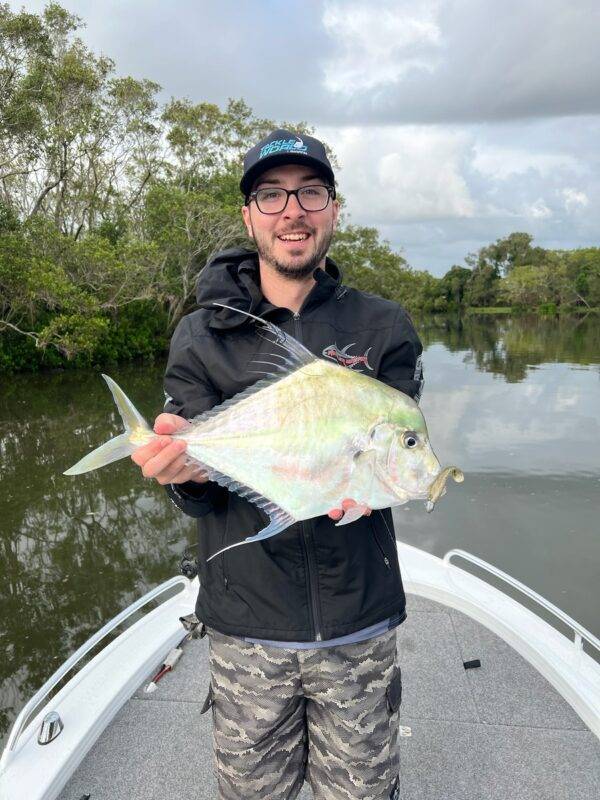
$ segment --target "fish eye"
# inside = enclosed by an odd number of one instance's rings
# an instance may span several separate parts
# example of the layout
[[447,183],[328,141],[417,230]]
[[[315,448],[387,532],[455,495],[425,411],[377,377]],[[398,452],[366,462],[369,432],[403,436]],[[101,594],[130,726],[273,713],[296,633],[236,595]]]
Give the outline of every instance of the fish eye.
[[419,439],[417,433],[413,431],[405,431],[402,436],[402,445],[408,449],[412,449],[416,447],[419,443]]

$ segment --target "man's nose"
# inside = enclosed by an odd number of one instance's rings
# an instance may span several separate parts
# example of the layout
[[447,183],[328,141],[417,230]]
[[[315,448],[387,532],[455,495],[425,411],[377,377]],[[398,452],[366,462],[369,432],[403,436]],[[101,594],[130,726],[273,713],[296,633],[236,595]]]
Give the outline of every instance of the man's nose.
[[290,195],[285,209],[283,213],[285,217],[292,217],[296,218],[304,216],[306,213],[300,204],[296,195]]

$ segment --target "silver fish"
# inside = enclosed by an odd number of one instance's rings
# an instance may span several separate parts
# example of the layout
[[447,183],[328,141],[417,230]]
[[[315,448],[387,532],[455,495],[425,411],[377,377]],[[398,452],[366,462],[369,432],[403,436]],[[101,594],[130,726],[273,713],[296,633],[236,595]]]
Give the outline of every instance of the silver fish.
[[[269,515],[270,523],[262,530],[215,553],[208,560],[233,547],[275,536],[295,522],[324,514],[341,506],[342,499],[353,498],[358,504],[347,511],[337,525],[350,524],[368,508],[375,509],[400,505],[412,499],[424,499],[429,512],[444,493],[448,476],[461,483],[465,476],[457,466],[442,468],[431,447],[423,414],[414,399],[374,378],[312,355],[302,344],[270,322],[246,312],[239,311],[261,324],[260,333],[275,346],[275,372],[193,420],[189,428],[172,436],[186,441],[188,458],[204,467],[210,479],[249,500]],[[63,474],[81,474],[132,454],[135,450],[157,436],[116,383],[104,374],[125,424],[125,432],[88,454]]]

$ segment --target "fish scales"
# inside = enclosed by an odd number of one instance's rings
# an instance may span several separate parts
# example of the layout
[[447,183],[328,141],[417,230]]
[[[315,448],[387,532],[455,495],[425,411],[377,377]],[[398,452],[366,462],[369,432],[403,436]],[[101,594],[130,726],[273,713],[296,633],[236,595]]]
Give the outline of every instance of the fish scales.
[[188,442],[188,452],[201,463],[209,465],[267,497],[273,498],[276,503],[297,518],[306,518],[325,512],[336,505],[352,472],[354,452],[351,445],[366,437],[373,424],[386,419],[398,393],[381,383],[337,365],[320,360],[311,363],[196,425],[190,432],[180,436]]

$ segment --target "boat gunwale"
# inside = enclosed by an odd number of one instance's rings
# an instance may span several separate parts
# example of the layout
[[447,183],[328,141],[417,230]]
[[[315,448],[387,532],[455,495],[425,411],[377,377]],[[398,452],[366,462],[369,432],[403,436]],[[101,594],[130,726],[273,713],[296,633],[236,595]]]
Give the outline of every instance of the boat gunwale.
[[[22,713],[61,670],[66,673],[66,665],[93,640],[100,641],[99,633],[120,618],[121,623],[151,600],[178,584],[184,588],[149,611],[109,642],[63,685],[56,695],[45,704],[19,733],[12,751],[6,744],[0,762],[0,796],[13,796],[8,789],[21,789],[27,781],[29,800],[51,800],[57,796],[93,745],[125,703],[137,689],[148,673],[182,637],[182,627],[178,617],[189,613],[194,604],[198,586],[198,579],[191,580],[181,575],[169,579],[130,605],[83,644],[73,656],[61,665],[23,709]],[[40,748],[36,735],[43,717],[50,710],[57,711],[65,724],[58,738]],[[125,658],[126,668],[118,675],[109,669],[113,662]],[[18,717],[11,730],[13,737],[17,727]],[[139,655],[143,644],[147,650],[144,656]],[[87,718],[82,712],[82,707],[88,711]],[[35,754],[41,767],[35,765]],[[97,682],[104,675],[107,680]],[[95,708],[93,717],[88,713]],[[161,635],[148,636],[148,632]]]
[[[70,741],[64,731],[55,741],[67,750],[61,754],[53,743],[43,748],[42,765],[35,766],[33,748],[41,753],[33,735],[45,709],[39,712],[19,736],[19,747],[10,752],[5,747],[0,777],[9,779],[16,786],[23,778],[23,770],[19,770],[21,758],[26,759],[32,792],[30,800],[53,800],[66,784],[87,753],[118,711],[136,691],[157,661],[157,654],[173,646],[182,637],[181,624],[171,611],[176,608],[182,614],[188,613],[195,603],[198,581],[179,576],[166,581],[166,585],[182,582],[186,588],[143,616],[103,648],[70,679],[52,699],[53,709],[70,713]],[[600,738],[600,666],[576,644],[541,617],[498,588],[459,566],[412,545],[398,541],[398,555],[405,591],[460,611],[498,635],[535,667],[573,708],[591,732]],[[103,694],[96,694],[99,680],[114,661],[124,658],[128,661],[125,675],[110,673],[110,679],[100,683]],[[81,706],[89,712],[87,718],[81,716]],[[142,597],[121,614],[141,603]],[[51,749],[56,756],[47,764]],[[73,719],[73,707],[78,707],[78,715]],[[82,703],[82,693],[87,702]]]

